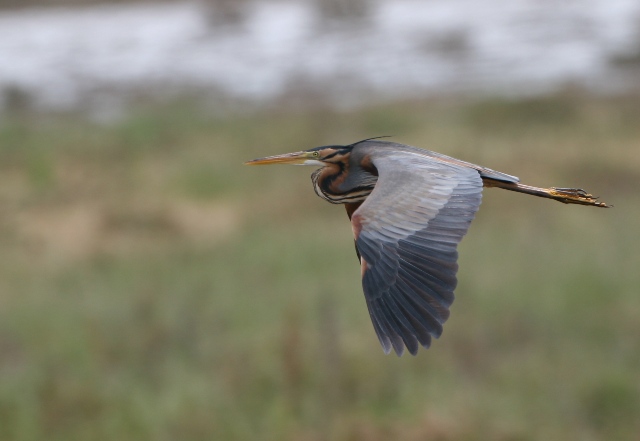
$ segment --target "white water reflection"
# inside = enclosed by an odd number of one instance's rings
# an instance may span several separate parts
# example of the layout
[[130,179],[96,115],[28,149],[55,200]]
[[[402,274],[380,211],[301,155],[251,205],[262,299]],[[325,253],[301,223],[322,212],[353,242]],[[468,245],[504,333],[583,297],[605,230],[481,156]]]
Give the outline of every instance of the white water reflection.
[[0,90],[5,108],[16,95],[39,108],[62,109],[127,102],[130,96],[142,93],[174,94],[192,90],[260,103],[277,98],[295,88],[308,87],[335,103],[358,102],[369,99],[457,93],[484,94],[508,93],[535,94],[574,84],[600,92],[623,91],[640,85],[640,1],[632,0],[541,1],[537,0],[477,0],[378,1],[366,21],[321,25],[308,1],[265,1],[253,4],[246,14],[246,20],[234,27],[217,27],[199,3],[116,5],[71,9],[36,9],[0,12]]

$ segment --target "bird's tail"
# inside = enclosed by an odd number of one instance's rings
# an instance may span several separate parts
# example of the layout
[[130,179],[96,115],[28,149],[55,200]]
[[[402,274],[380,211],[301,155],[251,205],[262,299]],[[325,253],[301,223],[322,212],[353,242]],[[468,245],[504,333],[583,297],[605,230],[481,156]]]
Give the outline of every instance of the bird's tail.
[[530,186],[518,183],[501,181],[492,179],[484,178],[482,183],[486,187],[496,187],[518,192],[556,200],[568,204],[579,204],[607,208],[611,206],[599,201],[597,197],[595,197],[581,189],[571,188],[558,188],[554,187],[548,188],[542,188]]

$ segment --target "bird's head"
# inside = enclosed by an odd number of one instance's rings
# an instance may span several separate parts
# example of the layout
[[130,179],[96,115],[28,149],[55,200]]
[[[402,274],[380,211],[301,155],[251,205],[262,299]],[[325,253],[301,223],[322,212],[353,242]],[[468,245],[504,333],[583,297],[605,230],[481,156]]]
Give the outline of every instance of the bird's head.
[[324,166],[348,162],[349,156],[354,148],[359,144],[382,138],[386,138],[389,136],[378,136],[359,141],[349,145],[332,145],[317,147],[302,151],[260,158],[245,162],[245,165],[291,164],[296,165],[305,165]]
[[245,165],[291,164],[300,165],[325,166],[347,160],[353,146],[323,146],[297,152],[289,153],[261,158],[256,159],[245,162]]

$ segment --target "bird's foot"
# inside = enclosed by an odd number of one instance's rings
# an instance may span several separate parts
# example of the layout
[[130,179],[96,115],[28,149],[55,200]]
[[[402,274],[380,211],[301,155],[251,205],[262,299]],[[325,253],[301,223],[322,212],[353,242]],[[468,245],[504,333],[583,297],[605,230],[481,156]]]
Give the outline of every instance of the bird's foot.
[[597,200],[599,199],[588,193],[584,189],[568,188],[559,188],[553,187],[549,189],[549,194],[553,196],[555,199],[565,203],[588,205],[606,208],[611,206]]

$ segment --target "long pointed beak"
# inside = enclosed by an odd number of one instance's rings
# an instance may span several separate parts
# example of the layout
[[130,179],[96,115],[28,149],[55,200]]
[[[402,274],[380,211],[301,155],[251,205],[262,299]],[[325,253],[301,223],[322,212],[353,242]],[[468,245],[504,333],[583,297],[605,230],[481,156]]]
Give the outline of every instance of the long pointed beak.
[[298,152],[290,153],[260,158],[248,161],[243,164],[247,165],[257,165],[280,164],[290,164],[303,165],[312,158],[310,153],[305,151]]

